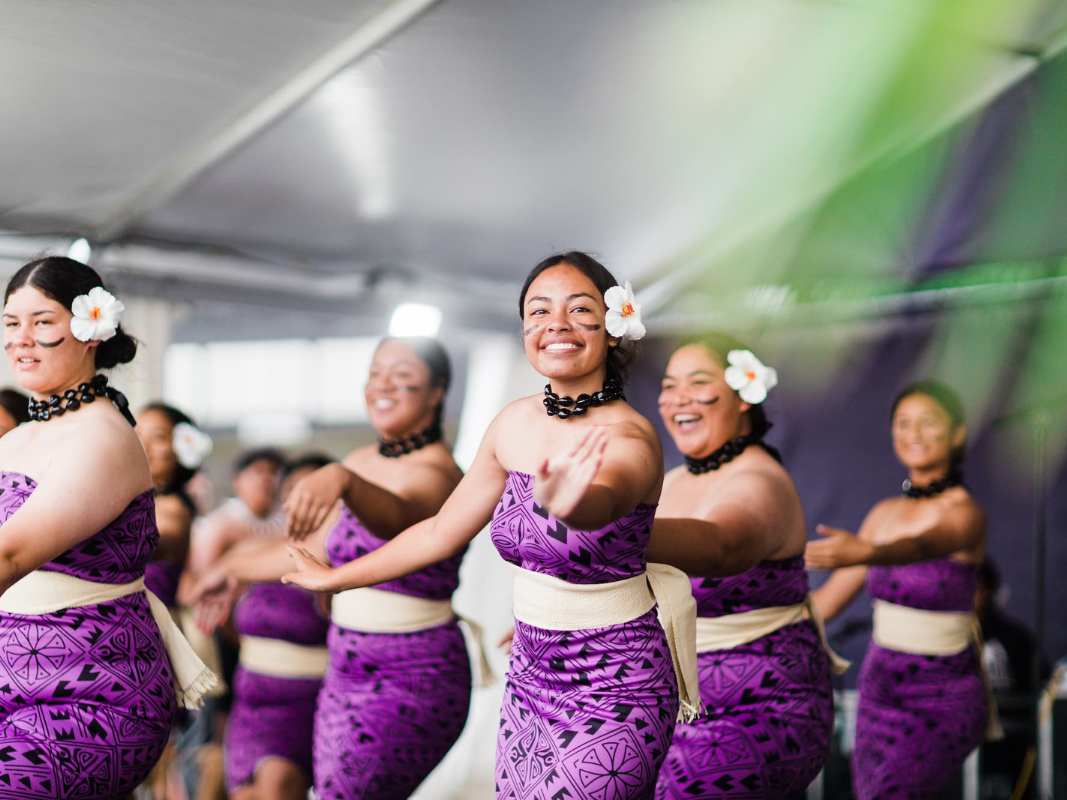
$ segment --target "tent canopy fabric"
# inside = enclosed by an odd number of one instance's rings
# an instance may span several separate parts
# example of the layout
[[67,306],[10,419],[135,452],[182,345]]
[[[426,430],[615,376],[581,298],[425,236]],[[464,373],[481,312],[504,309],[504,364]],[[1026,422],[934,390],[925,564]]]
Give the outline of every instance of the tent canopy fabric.
[[1063,47],[1056,34],[1067,21],[1061,2],[929,4],[923,0],[887,3],[721,0],[717,2],[408,0],[190,3],[18,3],[3,1],[0,64],[14,79],[0,85],[0,171],[1,258],[11,267],[31,252],[84,235],[100,245],[94,264],[148,294],[161,283],[188,299],[272,304],[346,314],[373,295],[431,294],[459,308],[489,308],[481,321],[488,327],[511,325],[513,289],[527,268],[549,252],[578,247],[596,252],[618,273],[648,290],[650,301],[663,309],[736,251],[792,224],[806,227],[814,209],[848,181],[954,129],[1037,71]]

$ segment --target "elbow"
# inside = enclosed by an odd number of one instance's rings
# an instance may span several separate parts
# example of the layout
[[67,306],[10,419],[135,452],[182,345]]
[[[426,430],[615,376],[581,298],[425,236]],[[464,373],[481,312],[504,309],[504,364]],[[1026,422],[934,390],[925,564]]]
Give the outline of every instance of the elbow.
[[0,594],[4,593],[27,573],[19,567],[16,554],[8,550],[2,550],[0,553]]

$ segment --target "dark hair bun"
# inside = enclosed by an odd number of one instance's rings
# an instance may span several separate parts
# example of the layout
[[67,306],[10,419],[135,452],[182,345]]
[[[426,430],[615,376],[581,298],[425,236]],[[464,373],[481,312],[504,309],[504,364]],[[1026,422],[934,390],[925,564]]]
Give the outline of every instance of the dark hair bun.
[[137,341],[126,333],[120,326],[112,338],[100,343],[96,349],[95,358],[95,366],[100,369],[109,369],[121,364],[129,363],[135,358],[137,351]]

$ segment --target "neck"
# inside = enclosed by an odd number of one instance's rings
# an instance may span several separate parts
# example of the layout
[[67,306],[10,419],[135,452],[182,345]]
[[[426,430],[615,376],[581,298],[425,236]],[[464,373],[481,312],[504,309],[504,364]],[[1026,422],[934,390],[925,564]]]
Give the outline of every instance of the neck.
[[389,432],[381,431],[376,431],[380,440],[384,441],[399,440],[407,439],[422,433],[430,429],[434,421],[434,414],[432,413],[420,419],[415,423],[401,430]]
[[574,379],[548,379],[553,392],[562,397],[567,396],[575,398],[582,394],[592,394],[601,390],[604,386],[606,379],[606,370],[602,368],[591,374]]
[[96,374],[95,368],[90,370],[81,372],[78,376],[59,386],[42,392],[33,392],[32,395],[35,400],[42,401],[48,400],[53,395],[63,396],[64,392],[71,389],[75,389],[84,383],[88,383]]
[[942,479],[948,476],[950,469],[948,464],[936,464],[929,467],[915,468],[909,469],[909,479],[914,486],[925,486]]

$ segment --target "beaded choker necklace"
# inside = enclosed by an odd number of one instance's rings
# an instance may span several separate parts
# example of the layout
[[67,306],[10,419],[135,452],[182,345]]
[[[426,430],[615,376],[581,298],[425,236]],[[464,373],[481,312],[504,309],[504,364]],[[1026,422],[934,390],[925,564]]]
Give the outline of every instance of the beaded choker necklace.
[[565,419],[586,414],[590,407],[599,406],[617,399],[625,399],[621,383],[615,376],[608,376],[602,389],[592,394],[581,393],[576,399],[569,396],[560,396],[551,390],[551,384],[546,384],[544,390],[545,396],[543,400],[547,415]]
[[391,440],[379,439],[379,453],[383,456],[389,458],[396,458],[415,451],[440,440],[442,436],[442,430],[439,422],[435,421],[430,427],[409,437]]
[[68,389],[61,395],[52,394],[47,401],[30,398],[28,404],[30,420],[43,422],[63,415],[68,411],[76,411],[86,404],[94,402],[97,397],[107,397],[112,401],[132,427],[137,423],[130,412],[127,398],[119,391],[108,385],[108,378],[100,373],[87,382],[83,382],[76,388]]
[[686,465],[689,472],[693,474],[702,474],[719,469],[723,465],[731,461],[739,455],[753,443],[760,441],[760,437],[751,433],[731,439],[707,456],[700,458],[685,457]]
[[921,499],[935,497],[948,489],[962,484],[962,478],[958,472],[952,471],[945,477],[922,486],[915,486],[910,479],[906,479],[902,482],[901,489],[904,496],[915,499]]

